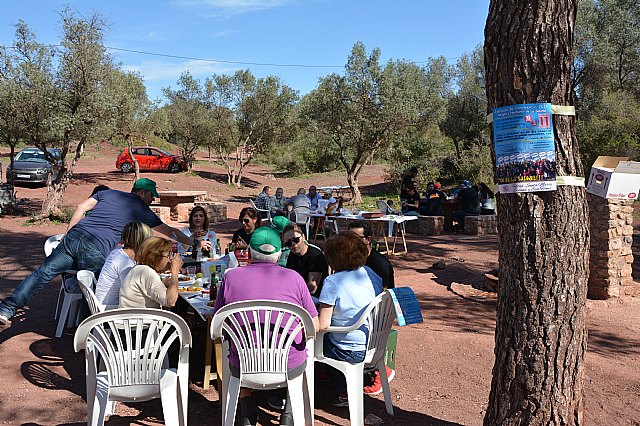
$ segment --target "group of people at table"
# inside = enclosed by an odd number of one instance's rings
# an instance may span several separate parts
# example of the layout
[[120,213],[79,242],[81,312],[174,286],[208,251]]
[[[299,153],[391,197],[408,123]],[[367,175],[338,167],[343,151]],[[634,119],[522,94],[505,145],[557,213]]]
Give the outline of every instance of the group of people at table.
[[[181,230],[163,223],[148,207],[158,195],[155,182],[144,178],[136,181],[130,193],[108,189],[99,191],[77,206],[71,218],[67,232],[61,242],[36,270],[20,283],[12,293],[0,303],[0,327],[8,328],[17,310],[23,308],[31,297],[57,276],[68,270],[89,270],[98,276],[95,295],[105,308],[172,308],[179,298],[179,273],[183,265],[182,252],[189,250],[209,250],[217,235],[210,229],[206,212],[200,207],[194,207],[190,214],[188,227]],[[247,266],[227,270],[218,291],[213,312],[232,302],[263,299],[290,302],[303,307],[310,314],[317,330],[324,330],[331,326],[348,326],[355,323],[363,309],[384,289],[394,287],[393,269],[389,261],[371,247],[372,231],[367,221],[351,221],[349,231],[335,235],[326,242],[324,252],[307,242],[304,232],[284,216],[275,217],[273,226],[261,226],[261,218],[254,208],[244,208],[239,217],[242,227],[235,232],[232,241],[234,248],[248,247],[252,260]],[[364,359],[368,328],[364,326],[350,333],[326,333],[324,343],[324,356],[357,364]],[[331,380],[335,406],[348,406],[344,375],[330,369],[328,373]],[[288,369],[291,377],[302,372],[307,360],[304,344],[294,344],[289,355]],[[256,424],[257,412],[248,389],[242,389],[240,397],[243,424]],[[283,409],[279,424],[293,424],[290,407],[284,408],[285,395],[274,394],[269,404]],[[381,391],[380,372],[370,370],[364,391],[374,395]],[[238,355],[232,345],[228,362],[232,374],[239,375]],[[384,374],[393,379],[395,372],[389,368]],[[172,249],[176,241],[178,245],[178,254]]]
[[429,182],[421,197],[418,191],[416,179],[419,172],[417,168],[413,166],[403,178],[401,185],[400,199],[402,208],[401,212],[406,215],[443,216],[443,203],[447,200],[454,200],[455,203],[459,203],[459,209],[452,212],[452,218],[460,228],[464,228],[464,217],[472,215],[490,215],[495,214],[495,197],[493,192],[483,181],[474,186],[468,179],[460,182],[457,188],[453,189],[449,196],[444,190],[439,182]]

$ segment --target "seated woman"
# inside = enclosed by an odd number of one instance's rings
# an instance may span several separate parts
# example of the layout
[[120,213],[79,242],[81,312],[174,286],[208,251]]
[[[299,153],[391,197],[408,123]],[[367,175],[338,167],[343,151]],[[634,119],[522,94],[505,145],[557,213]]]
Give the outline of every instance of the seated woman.
[[153,235],[153,231],[146,224],[139,222],[131,222],[124,226],[121,236],[121,240],[122,246],[113,250],[106,259],[103,267],[101,271],[96,285],[95,294],[99,302],[107,309],[117,308],[119,303],[120,293],[120,289],[126,277],[130,271],[135,265],[135,252],[144,240]]
[[297,272],[305,281],[312,296],[319,297],[321,290],[323,281],[328,274],[328,267],[324,255],[321,250],[314,246],[309,245],[300,227],[296,223],[291,223],[283,228],[283,236],[284,246],[290,250],[286,265],[286,269],[291,269]]
[[[189,217],[189,226],[181,231],[187,236],[196,239],[210,241],[212,244],[212,251],[216,244],[217,237],[215,232],[209,229],[209,219],[206,210],[201,206],[195,206],[191,211]],[[183,255],[186,249],[193,251],[194,247],[181,244],[178,244],[178,254]]]
[[[325,278],[319,300],[319,330],[325,330],[330,326],[350,326],[358,320],[360,314],[382,290],[382,279],[365,265],[369,253],[362,237],[348,230],[329,239],[325,246],[326,260],[335,273]],[[323,342],[323,352],[326,357],[355,364],[363,362],[366,352],[368,326],[364,325],[357,330],[347,333],[326,333]],[[339,371],[331,368],[330,372],[334,394],[333,406],[348,406],[347,390],[345,378]]]
[[234,232],[232,239],[233,249],[247,249],[250,241],[251,235],[255,230],[261,226],[261,217],[255,209],[251,207],[246,207],[241,210],[239,217],[242,227]]
[[[132,268],[124,281],[120,290],[119,308],[158,308],[162,306],[173,307],[178,299],[178,275],[183,262],[180,256],[176,255],[172,252],[172,241],[156,236],[145,239],[136,252],[137,265]],[[171,276],[163,282],[159,274],[169,269]]]
[[495,214],[495,200],[493,192],[485,183],[481,182],[478,184],[479,192],[479,200],[481,204],[481,215],[491,215]]

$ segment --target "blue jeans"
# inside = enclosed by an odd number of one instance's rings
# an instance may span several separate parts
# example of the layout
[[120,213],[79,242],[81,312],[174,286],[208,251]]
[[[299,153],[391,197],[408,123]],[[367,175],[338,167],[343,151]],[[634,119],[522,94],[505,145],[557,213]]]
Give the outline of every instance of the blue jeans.
[[[323,353],[325,357],[347,362],[351,364],[357,364],[364,361],[366,351],[351,351],[342,349],[336,346],[329,338],[329,333],[325,333],[323,341]],[[333,390],[335,394],[342,393],[346,393],[347,389],[345,376],[339,371],[329,366],[328,365]]]
[[15,314],[17,309],[24,307],[29,299],[57,276],[68,270],[88,270],[97,275],[100,271],[105,261],[105,257],[88,238],[78,231],[73,229],[68,232],[60,243],[44,261],[42,265],[18,285],[10,296],[0,302],[0,312],[10,318]]

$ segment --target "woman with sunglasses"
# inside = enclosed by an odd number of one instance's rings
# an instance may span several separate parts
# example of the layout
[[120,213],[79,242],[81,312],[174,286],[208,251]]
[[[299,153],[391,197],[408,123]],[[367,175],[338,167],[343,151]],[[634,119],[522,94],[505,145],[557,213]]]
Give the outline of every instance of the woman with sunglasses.
[[241,210],[239,217],[242,227],[233,233],[232,242],[234,250],[237,249],[248,249],[251,235],[255,230],[261,226],[261,217],[255,209],[251,207],[246,207]]
[[[212,242],[212,251],[215,246],[217,237],[215,232],[209,229],[209,219],[206,210],[201,206],[195,206],[191,211],[189,217],[189,226],[181,231],[187,236],[201,241],[204,240]],[[191,246],[180,244],[178,246],[178,254],[183,255],[185,250]],[[195,248],[191,247],[192,251]]]
[[307,243],[303,232],[297,224],[292,223],[283,228],[283,238],[284,244],[290,251],[287,261],[286,268],[295,270],[302,276],[306,283],[312,296],[319,297],[322,286],[322,283],[328,274],[328,267],[324,255],[320,249]]
[[[146,239],[139,247],[136,253],[137,265],[132,268],[124,281],[120,290],[120,308],[158,308],[162,306],[173,307],[178,299],[178,275],[183,262],[180,256],[176,255],[172,252],[172,241],[159,237],[152,236]],[[170,276],[164,283],[159,274],[170,269]]]

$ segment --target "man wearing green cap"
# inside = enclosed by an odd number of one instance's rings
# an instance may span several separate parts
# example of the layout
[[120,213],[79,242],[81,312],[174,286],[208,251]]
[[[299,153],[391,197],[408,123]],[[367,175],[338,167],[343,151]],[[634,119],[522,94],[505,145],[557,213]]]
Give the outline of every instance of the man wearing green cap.
[[[18,309],[24,307],[32,296],[58,275],[68,270],[89,270],[98,275],[108,255],[120,242],[122,230],[127,223],[135,221],[145,223],[155,231],[175,239],[184,244],[197,244],[209,248],[211,243],[207,241],[201,242],[188,237],[179,230],[163,223],[148,207],[158,195],[156,188],[156,182],[142,177],[135,182],[130,193],[116,190],[106,190],[97,192],[77,206],[70,220],[65,237],[46,259],[40,267],[18,285],[11,295],[0,302],[0,326],[5,326]],[[85,216],[86,211],[91,211],[91,215]]]
[[[241,301],[260,300],[269,300],[287,302],[301,306],[308,311],[314,322],[314,327],[318,327],[317,311],[305,282],[297,272],[278,266],[276,262],[280,256],[282,245],[278,232],[268,227],[260,227],[252,233],[249,246],[251,257],[251,263],[247,266],[235,268],[227,271],[224,276],[214,308],[214,312],[228,304]],[[294,377],[304,371],[307,355],[301,335],[295,341],[289,353],[287,365],[290,377]],[[243,424],[255,425],[257,418],[256,410],[251,399],[251,391],[243,388],[240,394],[240,403],[243,415]],[[231,374],[235,376],[239,374],[239,359],[235,347],[231,344],[229,358]],[[280,425],[292,424],[290,406],[281,416]]]

